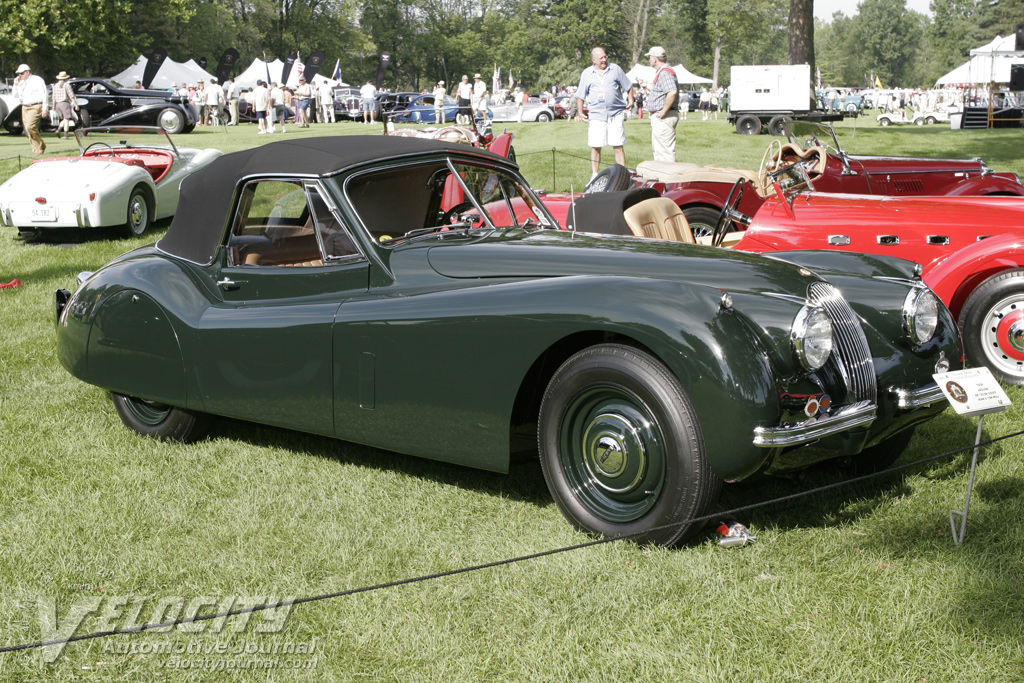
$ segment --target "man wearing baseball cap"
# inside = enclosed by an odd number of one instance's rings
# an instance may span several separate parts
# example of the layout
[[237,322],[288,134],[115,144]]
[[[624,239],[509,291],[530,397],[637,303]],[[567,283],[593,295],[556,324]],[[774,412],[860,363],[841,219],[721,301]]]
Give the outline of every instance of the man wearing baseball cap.
[[650,66],[656,70],[646,101],[646,108],[650,114],[652,147],[654,160],[676,162],[675,154],[676,138],[675,131],[679,116],[678,99],[678,83],[676,73],[666,64],[667,54],[663,47],[657,46],[651,48],[645,56],[649,58]]
[[21,101],[21,109],[22,123],[35,155],[42,155],[46,148],[39,131],[40,119],[48,114],[46,84],[41,77],[33,75],[30,68],[27,64],[21,64],[17,67],[13,95]]

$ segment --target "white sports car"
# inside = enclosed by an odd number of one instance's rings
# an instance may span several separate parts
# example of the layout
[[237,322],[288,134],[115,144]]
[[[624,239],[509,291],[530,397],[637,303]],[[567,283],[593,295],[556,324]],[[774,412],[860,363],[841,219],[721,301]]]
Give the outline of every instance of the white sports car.
[[86,228],[122,226],[127,235],[142,235],[153,221],[174,215],[178,205],[180,183],[186,176],[206,166],[223,152],[213,149],[177,148],[167,133],[159,127],[119,127],[87,128],[75,131],[81,155],[38,159],[0,186],[0,225],[18,228],[21,234],[29,236],[50,228]]

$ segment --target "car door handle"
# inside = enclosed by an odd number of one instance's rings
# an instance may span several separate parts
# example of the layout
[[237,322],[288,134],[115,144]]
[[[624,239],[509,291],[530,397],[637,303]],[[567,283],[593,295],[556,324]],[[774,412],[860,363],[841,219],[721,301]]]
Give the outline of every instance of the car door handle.
[[227,277],[225,277],[216,283],[221,289],[225,291],[229,291],[238,289],[240,285],[247,281],[236,281],[232,280]]

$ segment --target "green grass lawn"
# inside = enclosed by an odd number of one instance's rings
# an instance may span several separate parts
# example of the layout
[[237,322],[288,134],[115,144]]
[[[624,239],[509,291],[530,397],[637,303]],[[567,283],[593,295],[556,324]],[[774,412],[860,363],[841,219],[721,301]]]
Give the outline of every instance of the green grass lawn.
[[[962,507],[969,454],[743,516],[759,541],[748,548],[721,549],[707,536],[676,550],[609,544],[488,570],[294,607],[280,631],[260,632],[269,623],[258,615],[240,632],[237,617],[220,631],[146,633],[73,643],[53,665],[44,663],[39,651],[0,654],[0,681],[596,681],[979,681],[1024,680],[1024,487],[1020,439],[992,445],[981,456],[965,546],[951,546],[947,511]],[[126,240],[106,232],[26,243],[7,229],[0,236],[0,283],[18,277],[24,286],[0,293],[0,647],[37,640],[42,634],[38,600],[54,599],[59,620],[81,598],[100,597],[108,607],[144,605],[138,622],[148,622],[161,599],[210,597],[209,612],[231,596],[287,598],[333,592],[532,553],[589,540],[567,525],[550,499],[537,461],[517,462],[507,476],[436,463],[356,445],[230,420],[218,421],[209,439],[189,447],[136,437],[120,424],[105,393],[71,378],[54,359],[53,291],[125,251],[155,239],[166,229],[166,220],[144,239]],[[950,131],[937,126],[881,129],[866,120],[841,124],[842,141],[853,152],[984,158],[994,170],[1024,171],[1019,131]],[[509,124],[523,169],[533,186],[559,190],[582,186],[589,175],[584,124]],[[678,126],[679,159],[755,169],[770,138],[738,136],[725,121],[703,123],[692,118]],[[825,465],[795,477],[728,486],[722,500],[730,508],[842,480],[843,473]],[[919,429],[902,463],[972,444],[976,422],[948,413]],[[177,143],[232,151],[277,140],[245,127],[197,130]],[[1012,389],[1016,406],[985,421],[986,437],[1020,430],[1024,392]],[[633,166],[650,154],[648,122],[628,123],[627,161]],[[342,123],[286,132],[288,138],[369,132],[362,124]],[[26,139],[0,135],[0,160],[29,153]],[[125,625],[126,620],[87,616],[76,633]],[[71,153],[72,144],[47,138],[50,154]],[[16,170],[16,160],[0,161],[0,179]]]

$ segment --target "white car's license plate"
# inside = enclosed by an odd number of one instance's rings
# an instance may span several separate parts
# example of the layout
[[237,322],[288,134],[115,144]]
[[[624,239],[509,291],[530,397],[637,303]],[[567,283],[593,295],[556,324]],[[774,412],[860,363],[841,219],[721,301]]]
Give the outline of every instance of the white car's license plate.
[[33,221],[57,221],[57,212],[55,207],[47,205],[48,206],[34,207],[30,210],[30,216]]

